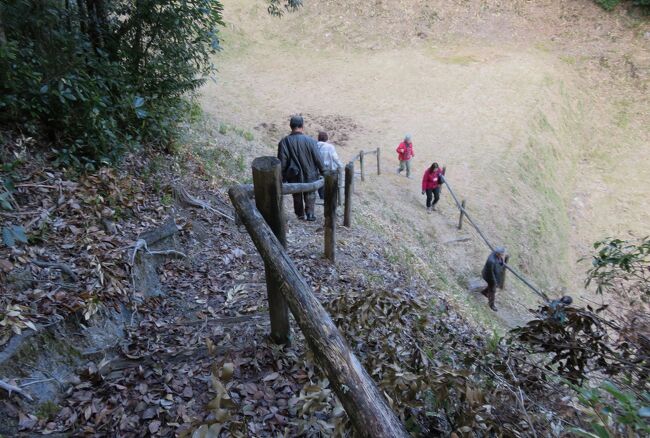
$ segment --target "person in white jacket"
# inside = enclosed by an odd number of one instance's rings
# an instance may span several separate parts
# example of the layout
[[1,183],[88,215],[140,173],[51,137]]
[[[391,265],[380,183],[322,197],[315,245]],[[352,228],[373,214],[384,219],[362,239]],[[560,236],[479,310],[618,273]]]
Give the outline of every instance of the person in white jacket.
[[[324,171],[328,171],[339,172],[344,166],[340,160],[334,146],[330,143],[328,143],[328,134],[324,131],[319,131],[318,136],[318,150],[320,154]],[[322,186],[318,191],[320,199],[324,199],[324,189]]]

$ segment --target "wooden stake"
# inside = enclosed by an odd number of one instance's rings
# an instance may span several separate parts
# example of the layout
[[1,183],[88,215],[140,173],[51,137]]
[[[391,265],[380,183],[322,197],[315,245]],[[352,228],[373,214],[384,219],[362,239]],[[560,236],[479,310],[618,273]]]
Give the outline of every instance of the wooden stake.
[[462,200],[461,204],[461,208],[458,226],[459,231],[461,228],[462,230],[462,226],[465,209],[466,201],[464,200]]
[[345,197],[344,216],[344,220],[343,225],[347,227],[351,227],[352,200],[352,196],[354,180],[354,163],[350,162],[345,169],[345,186],[344,191]]
[[380,156],[381,150],[378,146],[376,154],[377,160],[377,175],[380,175],[381,173]]
[[[252,164],[253,183],[256,207],[281,244],[286,248],[286,223],[284,215],[282,189],[282,180],[280,164],[280,160],[274,157],[257,157]],[[285,344],[289,342],[290,338],[289,309],[286,302],[280,291],[281,283],[271,266],[265,261],[265,271],[269,309],[271,322],[271,338],[278,344]]]
[[365,181],[364,164],[364,152],[362,149],[359,153],[360,169],[360,175],[361,181]]
[[338,189],[338,172],[331,172],[325,176],[324,199],[324,211],[325,215],[324,226],[324,249],[325,257],[333,263],[335,262],[336,242],[336,212]]
[[338,190],[337,203],[339,207],[342,205],[342,201],[344,197],[344,168],[340,166],[337,170],[338,174]]

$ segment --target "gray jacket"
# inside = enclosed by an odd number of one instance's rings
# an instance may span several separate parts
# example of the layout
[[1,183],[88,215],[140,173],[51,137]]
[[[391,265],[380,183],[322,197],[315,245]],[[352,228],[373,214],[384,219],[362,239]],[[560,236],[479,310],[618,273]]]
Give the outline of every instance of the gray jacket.
[[278,145],[278,157],[281,161],[281,165],[283,180],[289,182],[312,182],[318,179],[319,174],[323,174],[324,169],[318,149],[317,142],[312,138],[302,133],[291,133],[280,141]]
[[491,286],[497,286],[502,287],[503,283],[503,276],[505,269],[503,260],[497,257],[497,253],[493,251],[489,256],[483,268],[482,272],[482,276],[485,281]]

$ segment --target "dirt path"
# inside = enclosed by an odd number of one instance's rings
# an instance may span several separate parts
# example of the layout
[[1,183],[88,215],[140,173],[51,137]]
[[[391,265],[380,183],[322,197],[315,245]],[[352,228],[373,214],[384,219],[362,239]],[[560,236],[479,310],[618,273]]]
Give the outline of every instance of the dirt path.
[[[271,154],[278,138],[285,133],[288,114],[304,113],[309,134],[326,128],[345,159],[361,150],[383,147],[386,176],[371,179],[362,189],[363,208],[380,223],[400,225],[405,236],[397,236],[425,262],[443,258],[457,289],[478,274],[488,252],[484,244],[468,230],[456,231],[457,212],[449,194],[444,192],[438,213],[426,215],[418,182],[423,171],[434,159],[448,167],[450,181],[494,242],[509,247],[516,265],[537,283],[556,294],[579,289],[584,269],[574,262],[588,251],[590,242],[604,235],[631,231],[642,232],[647,220],[647,201],[639,195],[650,192],[648,173],[647,135],[637,131],[641,119],[632,114],[637,103],[627,102],[624,113],[626,133],[595,125],[610,111],[562,53],[546,49],[542,44],[522,40],[494,41],[517,26],[495,32],[491,41],[484,38],[457,38],[456,42],[416,41],[406,47],[387,43],[372,45],[373,29],[355,29],[355,39],[340,40],[351,28],[348,24],[371,12],[360,9],[339,21],[326,4],[307,6],[300,14],[270,21],[256,2],[247,0],[225,5],[229,28],[224,37],[225,53],[218,58],[218,81],[203,88],[204,108],[217,119],[248,128],[256,127],[256,135],[269,142]],[[509,327],[526,319],[526,307],[535,303],[537,298],[513,280],[501,297],[500,316]],[[397,163],[393,150],[406,132],[413,134],[416,153],[413,181],[391,174]],[[607,166],[604,151],[613,142],[617,143],[616,173],[605,177],[601,171]],[[458,304],[475,306],[481,302],[458,293]],[[622,176],[639,175],[637,187],[630,189]],[[605,186],[618,192],[616,199],[592,187]],[[464,236],[472,236],[471,242],[445,243]],[[331,30],[315,17],[332,19]],[[445,280],[431,287],[446,287]]]

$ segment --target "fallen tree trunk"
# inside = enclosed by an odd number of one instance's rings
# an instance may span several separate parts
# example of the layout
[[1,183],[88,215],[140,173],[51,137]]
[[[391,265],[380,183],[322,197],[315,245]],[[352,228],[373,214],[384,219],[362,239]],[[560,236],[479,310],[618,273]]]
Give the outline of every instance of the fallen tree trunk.
[[316,359],[330,380],[356,431],[360,436],[382,438],[396,438],[409,436],[406,430],[388,404],[371,378],[351,350],[327,313],[291,260],[280,243],[250,200],[245,187],[232,187],[229,191],[231,201],[265,262],[281,280],[281,291],[312,350]]

